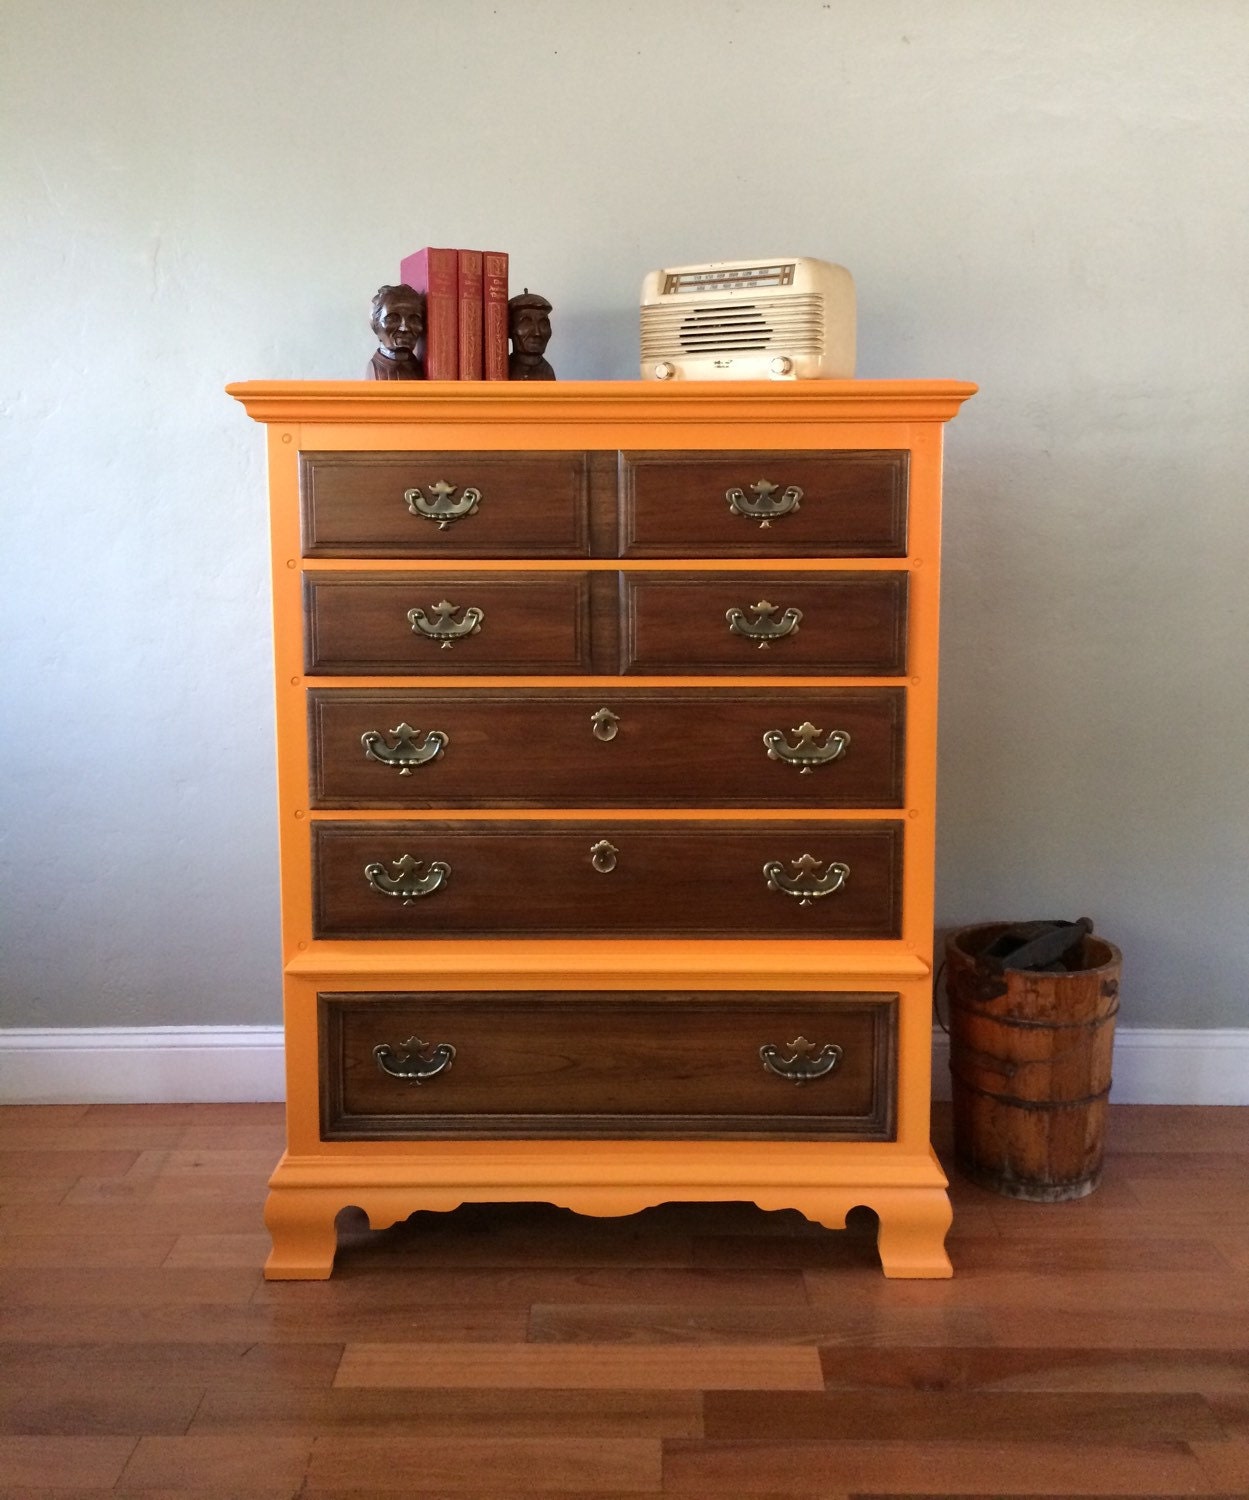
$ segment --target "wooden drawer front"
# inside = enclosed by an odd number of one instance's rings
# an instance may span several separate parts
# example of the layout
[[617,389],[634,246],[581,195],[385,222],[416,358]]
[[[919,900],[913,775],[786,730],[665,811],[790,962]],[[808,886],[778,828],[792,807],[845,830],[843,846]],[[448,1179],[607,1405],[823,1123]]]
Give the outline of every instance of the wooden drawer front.
[[622,574],[622,671],[633,673],[727,673],[895,675],[905,672],[908,575],[903,571],[839,572],[628,572]]
[[[310,673],[388,673],[456,675],[497,671],[575,673],[591,671],[590,580],[584,573],[408,572],[383,574],[312,573],[305,576],[306,670]],[[410,611],[421,611],[414,624]]]
[[[322,1129],[329,1140],[436,1135],[532,1137],[764,1136],[873,1140],[894,1139],[896,996],[891,994],[559,993],[320,995]],[[774,1072],[765,1065],[760,1048],[774,1048]],[[817,1074],[795,1083],[792,1073]]]
[[895,938],[900,934],[902,825],[895,822],[589,821],[566,822],[421,820],[408,822],[319,822],[313,825],[314,935],[319,938],[387,938],[491,936],[654,936]]
[[902,805],[904,689],[566,690],[477,689],[410,691],[319,689],[309,692],[310,775],[313,807],[535,806],[539,807],[622,806],[898,807]]
[[588,549],[588,461],[582,453],[327,453],[307,452],[300,454],[300,490],[304,554],[309,556],[428,557],[586,556]]
[[823,453],[766,451],[725,454],[702,452],[622,453],[619,480],[621,556],[800,556],[804,555],[899,556],[906,552],[908,452],[900,450]]

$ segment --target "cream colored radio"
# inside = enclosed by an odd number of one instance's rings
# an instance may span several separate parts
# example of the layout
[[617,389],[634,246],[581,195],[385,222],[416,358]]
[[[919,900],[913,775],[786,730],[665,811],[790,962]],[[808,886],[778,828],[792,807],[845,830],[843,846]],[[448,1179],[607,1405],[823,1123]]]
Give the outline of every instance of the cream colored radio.
[[661,269],[648,274],[643,283],[641,306],[641,378],[668,380],[848,378],[855,374],[856,312],[853,278],[844,267],[815,259],[787,259],[721,262]]

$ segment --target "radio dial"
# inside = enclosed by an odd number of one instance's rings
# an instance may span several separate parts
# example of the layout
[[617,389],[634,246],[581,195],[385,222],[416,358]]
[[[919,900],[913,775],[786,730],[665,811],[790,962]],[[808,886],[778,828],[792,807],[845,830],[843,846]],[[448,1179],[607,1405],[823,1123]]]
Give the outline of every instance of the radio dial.
[[659,380],[670,380],[675,376],[676,372],[675,366],[670,361],[661,361],[655,365],[654,370],[655,378]]

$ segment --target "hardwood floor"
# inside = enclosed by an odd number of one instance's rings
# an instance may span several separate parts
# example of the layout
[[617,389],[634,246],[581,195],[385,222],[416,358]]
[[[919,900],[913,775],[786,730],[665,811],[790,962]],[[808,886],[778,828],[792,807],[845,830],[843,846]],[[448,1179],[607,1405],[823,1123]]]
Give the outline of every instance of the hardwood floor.
[[857,1211],[844,1234],[740,1204],[670,1205],[622,1220],[591,1220],[543,1205],[472,1206],[375,1233],[345,1214],[337,1272],[329,1283],[263,1283],[265,1178],[281,1150],[277,1106],[56,1106],[0,1109],[0,1493],[2,1497],[333,1497],[440,1496],[464,1500],[672,1495],[692,1500],[963,1496],[1246,1496],[1249,1492],[1249,1109],[1112,1107],[1104,1185],[1082,1202],[1039,1207],[1004,1199],[953,1177],[952,1281],[886,1282],[875,1258],[872,1215]]

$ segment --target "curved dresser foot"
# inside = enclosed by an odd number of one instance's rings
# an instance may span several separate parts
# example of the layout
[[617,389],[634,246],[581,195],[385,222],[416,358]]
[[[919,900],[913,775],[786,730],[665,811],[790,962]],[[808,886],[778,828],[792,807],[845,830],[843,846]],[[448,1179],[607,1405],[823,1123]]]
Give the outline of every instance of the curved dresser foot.
[[877,1242],[884,1275],[893,1278],[936,1279],[952,1277],[953,1269],[943,1244],[954,1215],[945,1188],[875,1189],[864,1199],[877,1213],[879,1222]]
[[337,1245],[336,1218],[343,1203],[342,1195],[331,1190],[279,1186],[271,1188],[266,1201],[264,1217],[272,1238],[272,1249],[265,1263],[264,1274],[266,1280],[305,1279],[327,1279],[331,1273]]

